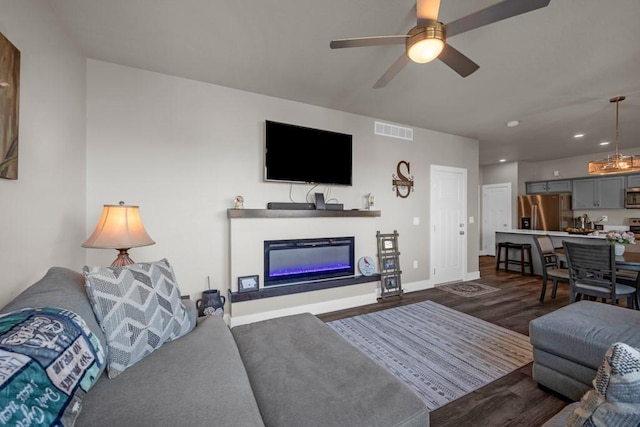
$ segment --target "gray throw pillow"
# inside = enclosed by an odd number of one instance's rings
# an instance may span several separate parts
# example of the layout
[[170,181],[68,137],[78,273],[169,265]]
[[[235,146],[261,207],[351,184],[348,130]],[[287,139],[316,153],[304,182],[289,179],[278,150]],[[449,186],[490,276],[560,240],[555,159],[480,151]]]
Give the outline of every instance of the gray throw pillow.
[[166,259],[154,262],[133,264],[123,267],[84,267],[83,271],[85,278],[88,295],[101,328],[105,333],[107,344],[107,371],[109,378],[114,378],[126,369],[142,359],[166,342],[180,337],[191,331],[195,324],[188,314],[180,298],[180,293],[172,267]]
[[640,426],[640,350],[623,343],[619,342],[611,345],[606,354],[593,382],[594,388],[588,391],[582,398],[579,405],[567,419],[567,426],[572,427],[611,426]]

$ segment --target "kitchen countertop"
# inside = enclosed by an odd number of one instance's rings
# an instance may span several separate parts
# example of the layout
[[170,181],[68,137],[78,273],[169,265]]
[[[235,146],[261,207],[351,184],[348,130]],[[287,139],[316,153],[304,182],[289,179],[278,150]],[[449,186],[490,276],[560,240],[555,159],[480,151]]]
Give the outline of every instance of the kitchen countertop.
[[[523,229],[508,229],[495,232],[495,239],[496,243],[506,242],[519,243],[529,243],[532,247],[531,262],[532,270],[533,274],[542,275],[543,266],[541,258],[535,249],[534,240],[536,236],[545,235],[550,236],[554,247],[562,247],[565,240],[570,241],[586,243],[590,241],[599,244],[603,244],[606,242],[604,233],[600,231],[598,236],[577,234],[573,234],[563,231],[551,231]],[[517,259],[518,257],[514,252],[511,257]],[[511,268],[513,269],[516,267],[512,265]]]
[[604,233],[600,230],[599,235],[592,235],[572,234],[567,232],[561,231],[530,230],[522,229],[511,229],[509,230],[500,230],[495,232],[498,233],[518,234],[525,235],[547,235],[556,237],[560,237],[569,236],[574,237],[587,238],[604,239],[605,237]]

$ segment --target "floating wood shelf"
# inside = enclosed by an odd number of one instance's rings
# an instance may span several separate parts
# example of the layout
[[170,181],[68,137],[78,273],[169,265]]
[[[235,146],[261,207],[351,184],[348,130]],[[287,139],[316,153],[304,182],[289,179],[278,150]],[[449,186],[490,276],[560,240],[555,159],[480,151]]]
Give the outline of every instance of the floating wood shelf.
[[374,274],[370,276],[357,276],[312,282],[302,283],[294,285],[286,285],[259,289],[258,291],[242,292],[229,292],[229,300],[233,303],[286,295],[333,288],[378,281],[380,280],[380,274]]
[[381,211],[377,210],[372,211],[364,210],[287,210],[265,209],[227,209],[227,218],[310,218],[333,217],[381,217]]

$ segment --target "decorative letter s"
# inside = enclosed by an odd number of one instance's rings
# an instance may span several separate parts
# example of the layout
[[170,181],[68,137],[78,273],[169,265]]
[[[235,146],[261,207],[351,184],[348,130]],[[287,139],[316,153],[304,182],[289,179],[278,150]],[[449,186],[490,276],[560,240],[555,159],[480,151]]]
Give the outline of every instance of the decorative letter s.
[[[395,190],[397,197],[407,198],[411,191],[413,191],[413,177],[410,173],[410,163],[405,161],[400,161],[397,166],[397,175],[393,174],[392,186],[392,190]],[[406,168],[406,175],[402,173],[401,168],[403,164]]]

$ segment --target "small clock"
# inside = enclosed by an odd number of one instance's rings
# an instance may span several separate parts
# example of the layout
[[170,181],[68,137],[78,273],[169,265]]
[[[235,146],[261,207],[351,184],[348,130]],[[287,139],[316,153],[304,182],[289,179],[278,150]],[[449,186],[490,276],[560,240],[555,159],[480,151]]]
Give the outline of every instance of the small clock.
[[361,273],[365,276],[370,276],[374,274],[376,270],[376,268],[374,260],[369,256],[364,256],[359,259],[358,263],[358,267]]

